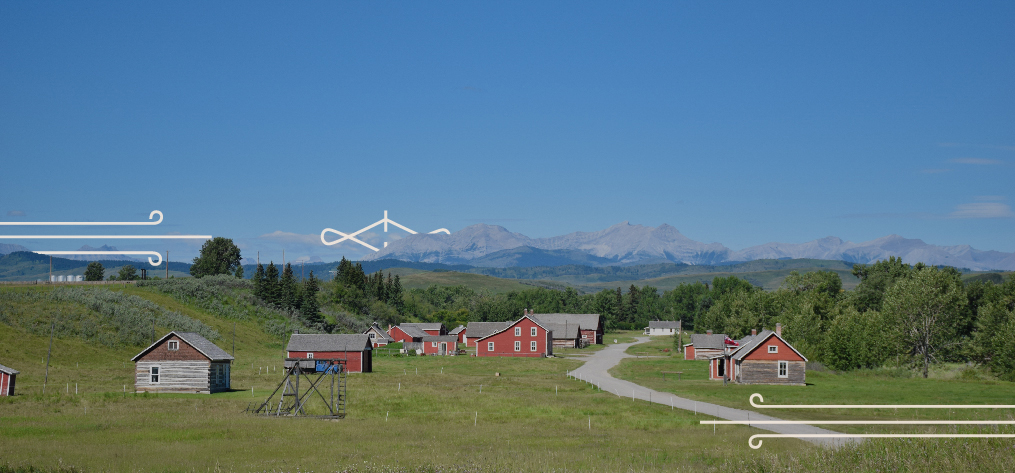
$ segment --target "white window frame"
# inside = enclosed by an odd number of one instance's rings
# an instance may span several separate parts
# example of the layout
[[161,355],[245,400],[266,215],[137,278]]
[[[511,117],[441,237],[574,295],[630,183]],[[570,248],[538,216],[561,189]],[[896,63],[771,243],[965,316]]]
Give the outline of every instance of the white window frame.
[[432,348],[437,348],[438,344],[438,342],[432,342]]
[[530,351],[534,351],[533,352],[537,351],[537,341],[531,341],[530,344]]
[[768,353],[778,353],[778,346],[776,345],[767,345]]
[[788,361],[778,361],[778,378],[788,378]]
[[371,340],[372,339],[376,338],[376,334],[372,332],[368,334],[368,336]]
[[493,352],[494,350],[494,342],[490,341],[492,342],[488,342],[487,348],[488,352]]
[[179,350],[179,341],[175,340],[171,340],[167,342],[167,349],[170,351],[175,351]]
[[521,327],[515,327],[514,332],[515,336],[521,336]]
[[306,357],[308,359],[314,359],[314,353],[312,352],[307,352]]
[[521,342],[519,341],[515,341],[514,346],[514,351],[519,352],[521,349]]
[[150,366],[149,371],[149,378],[150,384],[160,384],[161,376],[161,368],[158,364],[154,366]]
[[537,327],[531,327],[530,330],[530,336],[534,337],[537,336]]
[[581,338],[583,339],[587,339],[588,337],[588,335],[586,334],[582,334]]

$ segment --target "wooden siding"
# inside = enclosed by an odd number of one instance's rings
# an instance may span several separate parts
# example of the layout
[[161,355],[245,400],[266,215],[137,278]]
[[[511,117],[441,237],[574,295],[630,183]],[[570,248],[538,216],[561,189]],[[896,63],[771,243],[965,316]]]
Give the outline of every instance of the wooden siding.
[[684,359],[687,360],[691,360],[695,359],[695,349],[692,344],[684,347]]
[[[805,377],[806,363],[802,361],[778,360],[757,360],[747,359],[740,362],[739,382],[745,384],[778,384],[801,385],[805,384]],[[778,378],[778,365],[779,361],[787,361],[788,367],[787,378]]]
[[[372,351],[366,351],[360,352],[314,352],[314,359],[341,359],[346,360],[346,371],[351,373],[356,372],[372,372]],[[286,355],[290,358],[297,358],[306,359],[308,352],[304,351],[289,351]]]
[[[201,361],[208,362],[208,358],[203,354],[187,343],[174,335],[162,341],[158,346],[154,347],[147,353],[136,361],[138,362],[171,361]],[[180,347],[176,350],[168,350],[168,341],[176,341]]]
[[[423,351],[425,355],[455,355],[457,352],[457,342],[421,342],[423,345]],[[440,344],[446,344],[446,351],[443,353],[440,352]],[[435,343],[437,346],[433,346]]]
[[695,348],[693,351],[695,361],[696,360],[707,360],[711,357],[724,354],[722,349],[715,349]]
[[411,342],[415,340],[410,336],[403,331],[397,326],[394,326],[389,329],[388,335],[392,337],[395,342]]
[[[777,337],[772,335],[753,350],[748,355],[744,357],[744,360],[772,360],[795,361],[805,361],[797,353],[784,342]],[[777,346],[777,353],[768,353],[768,346]]]
[[[476,341],[477,345],[477,356],[539,357],[552,355],[553,340],[551,332],[545,330],[528,318],[522,318],[503,331]],[[537,336],[531,336],[531,327],[537,327]],[[521,343],[520,350],[515,352],[514,345],[516,341]],[[530,347],[532,341],[536,341],[536,350],[532,351]],[[494,350],[488,350],[488,342],[494,342]],[[515,327],[521,328],[520,335],[515,336]]]
[[0,372],[0,396],[13,396],[16,383],[16,375],[9,375],[6,373]]
[[[169,392],[192,393],[212,393],[210,375],[211,362],[207,361],[198,361],[137,361],[135,372],[135,392]],[[154,366],[159,366],[159,383],[152,383],[150,377],[150,368]]]

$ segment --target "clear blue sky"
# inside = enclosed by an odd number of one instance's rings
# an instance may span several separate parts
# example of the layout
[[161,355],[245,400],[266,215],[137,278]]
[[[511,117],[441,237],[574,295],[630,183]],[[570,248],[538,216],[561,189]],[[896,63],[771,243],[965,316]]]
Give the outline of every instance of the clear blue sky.
[[[311,255],[330,260],[363,255],[358,246],[313,244],[325,226],[351,232],[377,220],[389,209],[391,218],[420,232],[489,222],[534,237],[599,230],[622,221],[653,226],[668,222],[692,239],[740,248],[772,241],[802,242],[830,235],[859,242],[895,233],[940,245],[969,244],[978,249],[1015,250],[1015,3],[1007,2],[524,2],[1,2],[0,12],[0,220],[144,220],[154,208],[165,212],[165,223],[153,230],[21,227],[6,233],[166,231],[231,237],[241,243],[246,257],[261,249],[262,259]],[[40,249],[75,249],[82,244],[170,250],[192,257],[196,249],[180,243],[108,241],[5,241]],[[279,240],[264,236],[275,232],[295,234]]]

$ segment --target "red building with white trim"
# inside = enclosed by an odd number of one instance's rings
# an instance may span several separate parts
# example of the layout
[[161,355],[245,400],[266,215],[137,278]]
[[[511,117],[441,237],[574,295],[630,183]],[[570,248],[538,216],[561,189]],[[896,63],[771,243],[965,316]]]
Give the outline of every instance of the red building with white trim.
[[477,351],[475,356],[541,357],[553,356],[553,343],[552,332],[534,318],[526,314],[520,319],[493,333],[476,340]]
[[372,344],[367,334],[292,334],[286,349],[288,358],[323,359],[336,359],[345,360],[345,366],[346,372],[372,372]]
[[0,396],[13,396],[15,387],[16,376],[20,372],[0,364]]

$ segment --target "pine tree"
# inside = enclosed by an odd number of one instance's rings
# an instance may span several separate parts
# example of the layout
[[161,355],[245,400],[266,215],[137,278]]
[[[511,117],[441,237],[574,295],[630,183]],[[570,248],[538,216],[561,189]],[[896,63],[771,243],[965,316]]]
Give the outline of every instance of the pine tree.
[[270,304],[278,306],[281,301],[279,283],[279,275],[277,267],[271,261],[265,271],[265,276],[263,284],[264,287],[262,300]]
[[308,278],[303,282],[302,301],[299,309],[308,322],[313,323],[319,323],[324,320],[319,313],[319,307],[317,299],[317,294],[319,290],[318,283],[311,270]]
[[299,305],[298,290],[291,264],[287,263],[284,268],[279,286],[280,292],[280,306],[287,310],[299,310]]
[[393,281],[391,273],[389,272],[386,280],[384,288],[385,292],[385,298],[384,302],[391,304],[393,301],[392,297],[393,291]]
[[629,289],[628,298],[629,306],[626,312],[626,317],[625,322],[634,322],[638,312],[638,307],[640,295],[638,288],[633,283]]
[[262,264],[258,263],[256,268],[255,273],[252,278],[254,295],[256,297],[263,300],[265,299],[265,283],[264,285],[265,277],[265,270]]
[[374,288],[375,293],[374,294],[375,298],[379,301],[386,302],[386,293],[383,274],[379,269],[375,275]]
[[390,299],[392,300],[392,304],[401,315],[404,310],[404,301],[402,293],[403,291],[399,276],[395,275],[392,285],[392,289],[389,295]]
[[244,275],[243,265],[237,265],[237,267],[234,276],[239,279],[243,279]]

